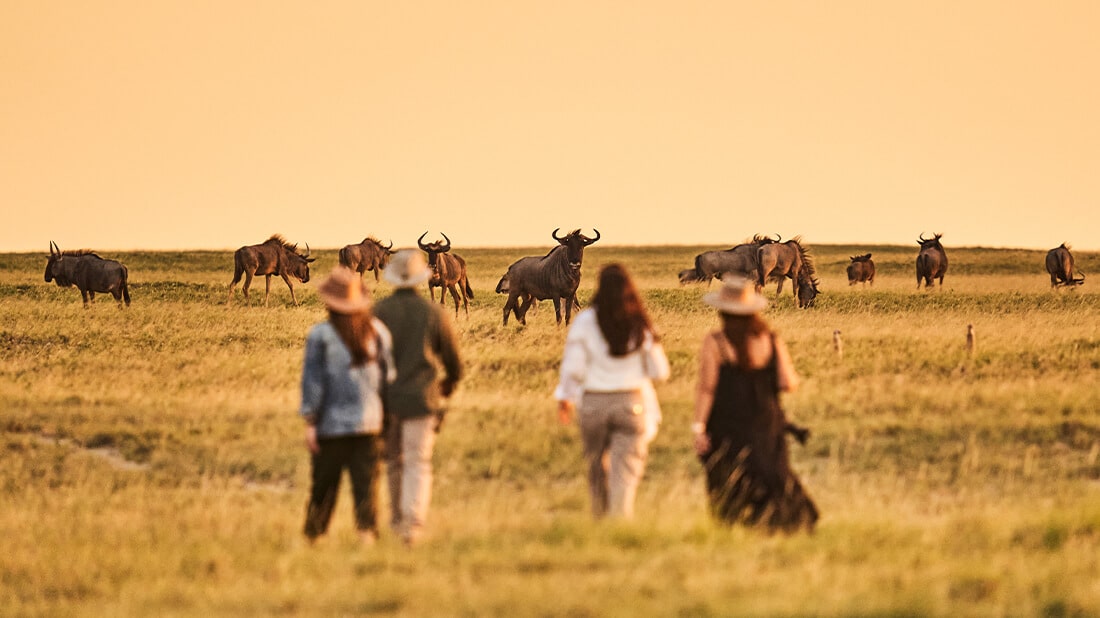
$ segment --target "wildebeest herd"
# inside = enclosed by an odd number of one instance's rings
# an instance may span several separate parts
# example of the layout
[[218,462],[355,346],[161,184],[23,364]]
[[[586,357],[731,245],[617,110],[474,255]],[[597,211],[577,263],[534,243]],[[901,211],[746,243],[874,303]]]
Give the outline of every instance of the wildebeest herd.
[[[677,273],[680,284],[709,283],[716,278],[735,276],[750,279],[761,290],[769,281],[777,283],[776,296],[781,294],[785,279],[791,279],[794,297],[800,308],[812,308],[820,291],[813,257],[798,235],[788,241],[757,234],[752,239],[725,250],[704,252],[694,257],[694,266]],[[558,244],[545,255],[523,257],[511,264],[499,280],[495,292],[508,295],[503,310],[503,325],[507,325],[510,313],[523,325],[528,311],[538,300],[552,300],[557,323],[562,323],[562,303],[566,325],[570,322],[573,309],[580,307],[577,299],[584,249],[602,238],[597,229],[590,238],[577,229],[559,237],[560,227],[550,235]],[[114,260],[103,259],[91,250],[63,251],[51,240],[44,280],[62,287],[77,286],[86,309],[98,293],[111,293],[120,306],[130,304],[127,267]],[[268,302],[271,276],[279,276],[287,285],[294,305],[298,304],[291,278],[306,284],[310,279],[311,252],[307,242],[303,252],[276,233],[261,244],[244,246],[234,252],[234,276],[229,285],[227,302],[232,302],[236,285],[244,278],[242,293],[247,301],[254,276],[265,276],[264,305]],[[426,232],[417,239],[417,245],[425,253],[431,272],[427,287],[434,302],[434,288],[440,288],[440,304],[445,305],[448,291],[454,302],[457,319],[460,299],[468,317],[468,300],[474,298],[464,258],[451,251],[451,240],[441,232],[442,239],[425,244]],[[338,251],[339,263],[363,275],[372,270],[376,281],[394,252],[392,239],[387,246],[369,235],[361,243],[346,245]],[[942,287],[949,261],[939,233],[927,239],[922,232],[916,243],[921,247],[914,263],[918,289],[931,287],[936,279]],[[1070,248],[1064,243],[1046,252],[1045,267],[1053,288],[1082,286],[1086,276],[1076,269]],[[852,256],[846,270],[849,284],[874,284],[875,268],[871,253]]]

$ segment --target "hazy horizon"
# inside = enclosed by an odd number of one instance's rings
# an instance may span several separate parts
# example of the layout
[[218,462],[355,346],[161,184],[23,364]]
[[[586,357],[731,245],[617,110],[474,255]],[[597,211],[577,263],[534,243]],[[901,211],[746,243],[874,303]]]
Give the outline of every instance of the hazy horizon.
[[552,229],[599,228],[612,245],[732,245],[755,233],[801,236],[810,244],[912,244],[919,234],[944,233],[944,245],[1045,249],[1067,241],[1080,250],[1100,250],[1100,81],[1091,78],[1100,62],[1100,3],[1086,1],[840,2],[523,3],[333,2],[280,4],[115,1],[56,4],[11,0],[0,4],[0,202],[8,216],[0,229],[0,251],[46,251],[49,243],[102,250],[229,249],[260,242],[273,233],[316,247],[339,247],[371,235],[411,246],[422,232],[446,233],[457,247],[552,246]]

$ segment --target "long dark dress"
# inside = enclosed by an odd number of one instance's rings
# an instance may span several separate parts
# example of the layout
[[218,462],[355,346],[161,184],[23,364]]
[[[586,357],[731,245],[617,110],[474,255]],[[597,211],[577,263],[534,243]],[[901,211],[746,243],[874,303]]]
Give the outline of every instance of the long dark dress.
[[812,530],[818,517],[817,509],[790,467],[787,437],[788,424],[779,403],[778,369],[773,337],[771,361],[763,368],[743,370],[728,358],[724,350],[712,406],[706,427],[712,449],[700,457],[706,469],[707,490],[712,514],[721,521],[765,526],[771,529],[794,531],[801,527]]

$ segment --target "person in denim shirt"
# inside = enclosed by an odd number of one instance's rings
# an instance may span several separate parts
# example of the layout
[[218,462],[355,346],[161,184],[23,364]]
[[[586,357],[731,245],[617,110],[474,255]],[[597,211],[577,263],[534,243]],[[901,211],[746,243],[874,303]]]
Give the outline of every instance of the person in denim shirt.
[[304,532],[311,543],[326,532],[336,499],[343,470],[347,468],[351,481],[357,530],[366,545],[377,539],[377,508],[381,480],[383,407],[382,392],[385,384],[394,380],[396,374],[392,357],[392,337],[385,325],[371,315],[371,294],[357,274],[339,266],[319,287],[318,292],[329,311],[329,319],[312,327],[307,337],[302,375],[300,414],[306,422],[305,442],[311,454],[311,487]]

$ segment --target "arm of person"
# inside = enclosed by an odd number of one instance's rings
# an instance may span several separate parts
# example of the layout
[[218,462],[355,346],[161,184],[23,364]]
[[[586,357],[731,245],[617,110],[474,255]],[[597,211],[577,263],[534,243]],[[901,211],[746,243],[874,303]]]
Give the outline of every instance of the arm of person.
[[443,310],[436,311],[435,350],[441,361],[445,374],[440,385],[440,392],[445,397],[450,397],[463,374],[463,369],[458,347],[458,337],[449,319]]
[[581,398],[588,360],[587,346],[584,341],[584,321],[578,318],[570,328],[565,344],[559,374],[559,382],[554,391],[554,396],[558,401],[558,411],[559,421],[564,424],[568,424],[571,420],[577,401]]
[[305,443],[310,452],[316,454],[319,450],[317,439],[316,427],[324,395],[324,345],[322,339],[316,331],[311,331],[307,339],[302,373],[300,415],[306,423],[305,436]]
[[704,339],[699,353],[699,372],[695,396],[695,406],[692,425],[693,441],[697,453],[702,454],[710,449],[710,441],[705,429],[714,401],[714,394],[718,379],[720,359],[720,354],[717,343],[712,335],[708,334]]
[[795,369],[787,348],[783,340],[777,337],[775,341],[775,351],[777,363],[778,383],[779,389],[784,392],[794,392],[798,387],[800,379]]
[[647,376],[653,380],[661,382],[668,380],[670,376],[670,366],[667,356],[661,343],[656,341],[652,333],[647,332],[643,345],[643,352],[646,365],[645,368]]

